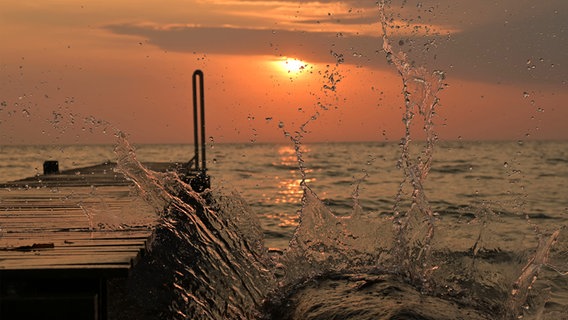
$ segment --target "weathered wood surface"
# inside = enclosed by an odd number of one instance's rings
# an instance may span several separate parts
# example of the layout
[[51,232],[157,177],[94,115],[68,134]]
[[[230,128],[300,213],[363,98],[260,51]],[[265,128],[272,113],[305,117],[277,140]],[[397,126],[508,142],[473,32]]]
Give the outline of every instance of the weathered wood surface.
[[[14,270],[35,270],[95,269],[102,271],[114,272],[128,270],[147,246],[157,219],[154,209],[143,201],[133,183],[114,170],[115,165],[110,162],[101,165],[85,168],[64,171],[58,174],[36,176],[0,186],[0,272]],[[168,163],[150,163],[149,167],[157,171],[174,170],[175,164]]]

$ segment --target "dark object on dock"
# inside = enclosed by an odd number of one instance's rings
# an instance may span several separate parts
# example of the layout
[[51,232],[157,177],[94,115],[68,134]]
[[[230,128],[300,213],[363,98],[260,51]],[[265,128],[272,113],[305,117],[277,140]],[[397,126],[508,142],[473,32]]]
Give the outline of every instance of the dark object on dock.
[[54,174],[59,173],[59,165],[58,161],[50,160],[43,162],[43,174],[45,175],[50,174]]

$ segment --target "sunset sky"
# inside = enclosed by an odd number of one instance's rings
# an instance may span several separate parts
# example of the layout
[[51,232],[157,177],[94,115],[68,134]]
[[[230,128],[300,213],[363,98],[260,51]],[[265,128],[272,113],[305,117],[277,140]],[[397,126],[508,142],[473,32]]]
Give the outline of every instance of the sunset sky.
[[[294,133],[307,120],[314,118],[306,127],[305,141],[396,141],[403,135],[403,110],[402,81],[394,66],[388,64],[385,56],[378,6],[371,0],[334,1],[200,0],[102,0],[96,1],[54,0],[20,1],[2,0],[0,9],[0,144],[71,143],[113,143],[115,130],[123,130],[134,143],[183,143],[192,141],[191,98],[191,76],[195,69],[204,70],[208,136],[215,142],[286,141],[285,132]],[[513,139],[568,139],[568,0],[529,0],[472,1],[460,0],[406,1],[398,0],[388,7],[390,41],[394,49],[407,53],[409,61],[430,71],[445,71],[447,88],[440,93],[441,104],[437,111],[435,129],[442,140]],[[295,60],[301,60],[301,70],[292,70]]]

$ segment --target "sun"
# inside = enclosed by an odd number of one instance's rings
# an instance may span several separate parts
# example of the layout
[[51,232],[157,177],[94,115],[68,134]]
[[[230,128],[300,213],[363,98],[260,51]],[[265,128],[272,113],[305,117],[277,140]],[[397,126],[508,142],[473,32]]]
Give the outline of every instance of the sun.
[[306,62],[295,58],[285,58],[278,60],[275,62],[278,68],[282,71],[290,75],[298,75],[305,71],[309,68],[310,65]]

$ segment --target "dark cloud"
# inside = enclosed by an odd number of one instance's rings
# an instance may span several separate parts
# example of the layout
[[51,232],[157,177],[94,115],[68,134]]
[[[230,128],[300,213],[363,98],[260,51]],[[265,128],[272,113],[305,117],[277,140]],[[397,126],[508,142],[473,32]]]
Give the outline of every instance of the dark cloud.
[[[375,7],[377,6],[375,2],[374,1],[362,0],[342,0],[341,2],[347,5],[350,5],[356,7]],[[255,2],[268,3],[272,2],[277,3],[287,2],[295,4],[298,4],[299,0],[240,0],[243,2]],[[333,3],[337,3],[339,1],[337,0],[321,0],[317,1],[312,1],[315,2],[325,4]],[[397,0],[400,1],[402,0]]]
[[323,63],[336,63],[339,55],[343,57],[345,63],[372,65],[379,63],[383,63],[384,57],[380,52],[382,41],[380,37],[362,36],[353,37],[331,32],[314,32],[279,30],[249,29],[210,27],[175,27],[167,29],[159,29],[146,26],[126,25],[113,25],[106,28],[111,31],[118,34],[134,35],[146,38],[151,43],[167,51],[188,52],[201,52],[209,54],[248,55],[266,55],[296,57],[312,62]]
[[521,19],[520,17],[497,21],[476,27],[438,41],[439,46],[436,51],[438,63],[452,68],[455,73],[478,80],[489,79],[506,82],[528,82],[559,83],[568,80],[568,11],[561,13],[542,13]]
[[299,20],[298,23],[305,24],[311,24],[309,25],[319,24],[323,22],[331,24],[340,25],[356,25],[377,23],[378,17],[369,15],[357,17],[350,17],[346,15],[342,15],[338,16],[334,15],[330,15],[330,16],[320,20],[312,19]]
[[[410,36],[392,36],[392,42],[396,50],[402,50],[408,53],[411,60],[428,68],[446,70],[449,76],[476,80],[509,83],[560,83],[568,80],[568,4],[561,7],[541,7],[530,14],[508,14],[502,19],[489,19],[480,24],[451,35],[424,35],[423,29]],[[367,35],[339,34],[335,32],[318,32],[210,27],[175,27],[166,29],[124,24],[107,26],[107,29],[115,33],[140,36],[164,50],[184,52],[200,52],[210,54],[255,55],[267,55],[295,57],[316,63],[335,63],[342,60],[346,63],[375,68],[387,68],[382,50],[382,38],[379,29],[376,36]],[[340,19],[337,23],[353,25],[357,22],[378,22],[367,16],[348,19]]]

